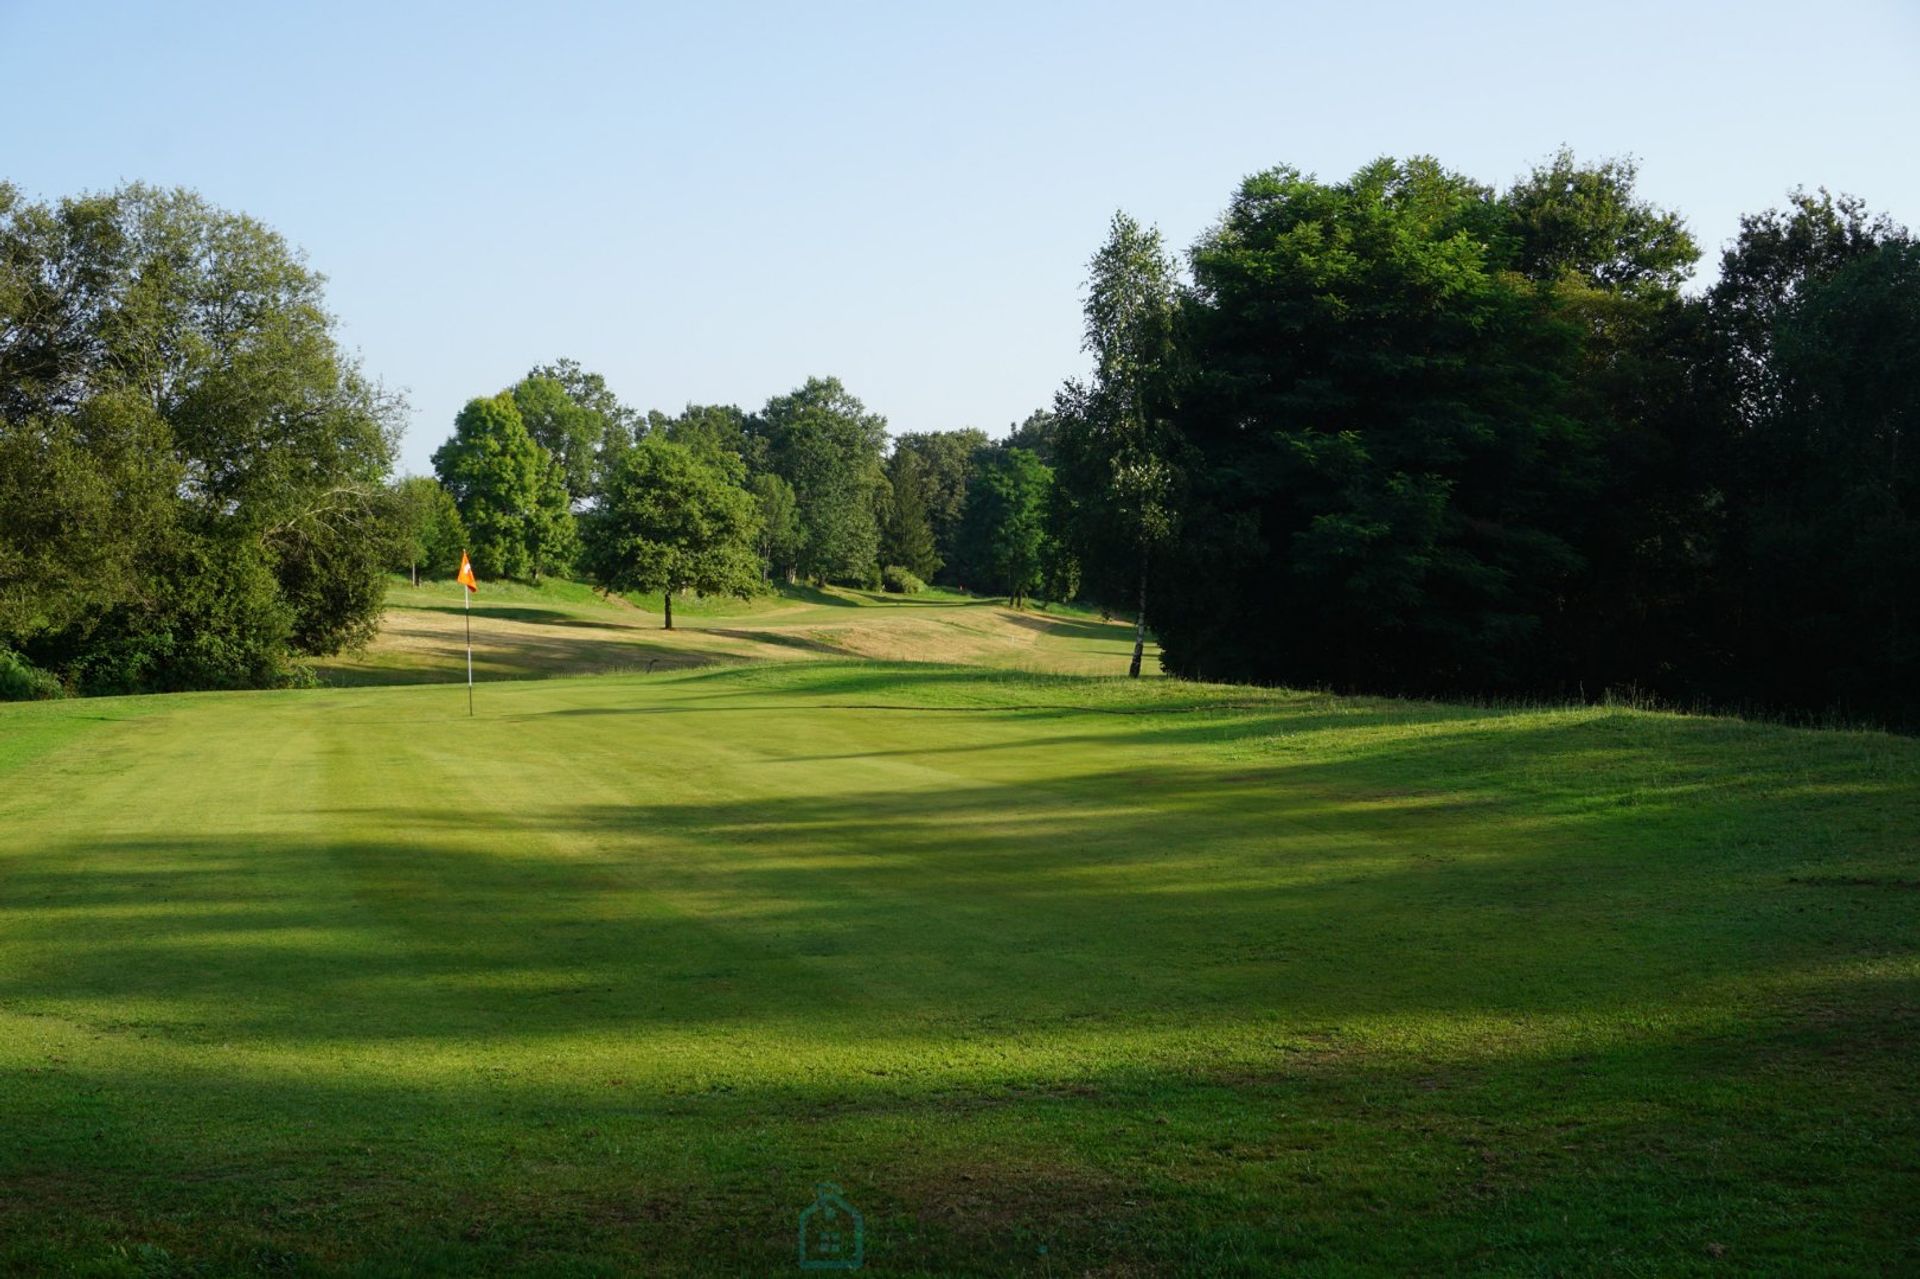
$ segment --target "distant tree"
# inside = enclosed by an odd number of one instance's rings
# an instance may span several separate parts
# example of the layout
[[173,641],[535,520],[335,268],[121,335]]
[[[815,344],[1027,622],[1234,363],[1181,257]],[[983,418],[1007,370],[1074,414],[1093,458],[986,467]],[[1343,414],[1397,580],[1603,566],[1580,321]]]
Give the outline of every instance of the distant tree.
[[609,423],[600,412],[575,403],[559,380],[545,376],[529,376],[509,390],[527,433],[556,460],[570,500],[579,504],[592,494],[595,460],[604,445]]
[[660,434],[671,440],[710,454],[730,454],[740,458],[750,476],[766,470],[766,440],[749,433],[749,415],[735,405],[700,405],[688,404],[679,415],[672,417],[656,412],[649,415],[649,431]]
[[430,576],[451,576],[457,568],[460,555],[467,545],[467,533],[452,495],[433,477],[407,476],[392,484],[390,503],[395,535],[395,566],[408,572],[417,586],[423,564]]
[[1033,453],[1045,465],[1052,467],[1055,463],[1055,444],[1058,422],[1057,415],[1049,409],[1039,409],[1030,414],[1021,422],[1011,428],[1004,442],[1005,446],[1025,449]]
[[1107,242],[1092,260],[1085,311],[1084,346],[1096,364],[1090,384],[1070,383],[1057,399],[1052,436],[1061,495],[1052,508],[1056,532],[1065,552],[1093,572],[1101,598],[1111,603],[1123,588],[1136,608],[1135,641],[1128,674],[1138,677],[1144,652],[1148,586],[1154,553],[1171,538],[1174,528],[1174,434],[1166,422],[1175,355],[1174,319],[1179,291],[1175,264],[1156,229],[1144,228],[1124,214],[1115,214]]
[[960,541],[974,572],[985,576],[974,585],[1007,594],[1011,606],[1017,608],[1043,584],[1047,541],[1046,515],[1052,476],[1033,453],[1022,449],[995,449],[988,452],[970,486]]
[[933,535],[935,554],[943,563],[945,575],[949,580],[960,559],[958,541],[968,486],[977,455],[989,446],[986,433],[974,427],[951,431],[906,433],[894,440],[894,455],[911,451],[921,460],[928,519]]
[[658,435],[647,435],[626,452],[604,482],[597,508],[583,516],[583,561],[592,580],[606,591],[661,593],[665,629],[673,629],[672,603],[675,593],[691,590],[703,595],[752,596],[762,579],[757,545],[758,521],[753,498],[739,486],[743,471],[736,459],[708,456]]
[[886,441],[885,419],[873,414],[835,378],[813,379],[789,395],[774,397],[749,425],[749,433],[765,443],[767,468],[788,482],[796,495],[801,530],[797,570],[813,580],[867,582],[878,572],[878,498],[884,482],[881,455]]
[[1515,241],[1512,251],[1517,269],[1544,282],[1570,275],[1593,288],[1632,294],[1648,289],[1670,295],[1688,278],[1699,255],[1697,246],[1678,213],[1656,207],[1634,194],[1638,168],[1631,159],[1612,159],[1584,166],[1564,147],[1509,190],[1499,202],[1500,225]]
[[537,581],[541,573],[555,571],[570,563],[576,548],[576,533],[560,464],[527,433],[511,392],[470,401],[456,418],[454,435],[433,454],[433,463],[440,482],[454,498],[472,541],[472,559],[481,574]]
[[930,580],[941,566],[928,515],[926,467],[919,454],[911,450],[896,450],[887,462],[888,486],[884,520],[881,532],[881,558],[885,564],[900,566],[921,580]]
[[802,532],[795,495],[790,485],[778,475],[764,472],[750,476],[747,487],[755,501],[759,522],[756,547],[763,563],[763,576],[770,576],[776,573],[786,580],[792,580],[800,551]]

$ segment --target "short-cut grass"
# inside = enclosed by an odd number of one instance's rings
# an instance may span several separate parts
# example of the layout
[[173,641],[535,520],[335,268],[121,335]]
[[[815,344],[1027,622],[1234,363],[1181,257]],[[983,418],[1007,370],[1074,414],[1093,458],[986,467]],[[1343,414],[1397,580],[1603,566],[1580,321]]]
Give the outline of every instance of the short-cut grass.
[[794,1274],[796,1216],[826,1180],[862,1211],[871,1274],[1891,1274],[1919,1270],[1920,742],[1615,709],[1505,710],[939,666],[820,660],[481,686],[475,719],[454,685],[116,699],[0,707],[0,1272],[88,1275]]
[[1133,642],[1132,626],[1102,619],[1082,608],[1062,605],[1010,609],[1002,599],[935,589],[910,597],[835,587],[775,584],[754,600],[677,598],[674,630],[663,630],[659,597],[605,597],[582,583],[549,579],[536,586],[510,582],[486,582],[468,607],[461,587],[448,580],[414,585],[394,579],[380,636],[367,650],[317,662],[314,669],[322,682],[333,687],[464,680],[469,621],[476,672],[481,679],[522,679],[581,674],[653,673],[708,665],[835,656],[965,664],[1053,673],[1120,674],[1127,668]]

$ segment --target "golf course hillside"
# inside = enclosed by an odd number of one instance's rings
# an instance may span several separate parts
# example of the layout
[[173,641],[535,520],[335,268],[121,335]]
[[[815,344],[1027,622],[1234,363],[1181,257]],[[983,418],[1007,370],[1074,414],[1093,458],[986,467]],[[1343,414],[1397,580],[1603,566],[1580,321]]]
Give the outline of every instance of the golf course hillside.
[[[1501,709],[1066,674],[1125,654],[1120,629],[936,595],[905,606],[840,592],[729,615],[690,609],[670,637],[630,606],[483,589],[472,620],[488,675],[657,665],[652,674],[480,682],[472,718],[457,684],[81,699],[0,706],[0,1273],[89,1276],[778,1274],[794,1271],[796,1222],[829,1183],[857,1213],[864,1270],[878,1275],[1889,1274],[1920,1270],[1914,1196],[1920,1163],[1920,741],[1609,708]],[[400,591],[381,642],[327,678],[446,679],[460,600]],[[828,656],[940,642],[1026,670]]]
[[[450,581],[411,583],[397,577],[390,586],[378,636],[369,647],[314,663],[317,677],[327,685],[464,682],[470,623],[476,677],[483,680],[672,670],[704,665],[828,656],[968,664],[1041,672],[1118,675],[1126,672],[1134,638],[1131,622],[1103,621],[1097,612],[1074,604],[1012,609],[1003,600],[938,589],[905,596],[835,587],[770,585],[752,599],[682,597],[674,602],[674,629],[664,629],[660,600],[597,592],[584,584],[549,578],[538,584],[487,582],[465,612],[462,587]],[[1146,668],[1156,669],[1150,648]]]

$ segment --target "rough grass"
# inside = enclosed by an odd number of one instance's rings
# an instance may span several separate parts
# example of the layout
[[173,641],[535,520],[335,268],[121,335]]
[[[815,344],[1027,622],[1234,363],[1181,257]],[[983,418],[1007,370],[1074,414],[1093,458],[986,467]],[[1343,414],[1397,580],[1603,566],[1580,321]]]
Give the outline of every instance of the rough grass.
[[796,1214],[828,1179],[864,1212],[873,1274],[1895,1274],[1920,1269],[1916,1048],[1920,1043],[1920,742],[1609,709],[1513,711],[939,667],[828,661],[482,686],[476,719],[452,686],[192,696],[0,706],[0,1272],[96,1275],[790,1273]]
[[[1012,610],[1003,601],[934,589],[910,598],[846,589],[779,585],[757,600],[676,598],[674,631],[663,630],[659,598],[604,597],[582,584],[553,579],[534,586],[508,582],[483,584],[468,618],[458,584],[428,581],[417,588],[396,577],[380,636],[368,650],[315,663],[320,680],[333,686],[464,681],[470,620],[477,678],[519,679],[582,674],[643,673],[721,664],[827,656],[967,664],[1023,670],[1088,674],[1124,674],[1131,654],[1131,625],[1100,620],[1083,609],[1061,606]],[[1157,672],[1157,659],[1150,653],[1145,668]]]

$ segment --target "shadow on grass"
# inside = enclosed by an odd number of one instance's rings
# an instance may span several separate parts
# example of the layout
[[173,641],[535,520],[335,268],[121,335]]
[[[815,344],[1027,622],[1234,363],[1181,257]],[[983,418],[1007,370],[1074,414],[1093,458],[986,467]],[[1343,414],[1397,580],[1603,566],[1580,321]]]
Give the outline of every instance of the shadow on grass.
[[[186,1258],[274,1246],[330,1271],[372,1256],[375,1273],[766,1271],[789,1262],[793,1216],[818,1179],[839,1178],[869,1215],[870,1265],[935,1273],[1082,1272],[1706,1272],[1721,1253],[1770,1272],[1901,1271],[1919,1259],[1911,1228],[1917,909],[1903,836],[1920,816],[1911,783],[1846,750],[1739,724],[1596,714],[1541,722],[1469,709],[1356,713],[1304,698],[1134,719],[1063,705],[981,707],[1067,730],[984,742],[908,741],[827,792],[801,755],[759,759],[754,799],[661,794],[637,762],[630,803],[570,799],[480,815],[404,788],[361,806],[281,814],[316,832],[92,833],[7,857],[0,1011],[71,1030],[72,1045],[10,1063],[0,1240],[21,1250],[155,1237]],[[882,766],[898,756],[1020,751],[1079,764],[931,784]],[[895,696],[1071,685],[891,667]],[[822,666],[738,686],[739,710],[767,715],[766,689],[851,692],[858,670]],[[684,677],[691,713],[725,708],[704,677]]]
[[[471,608],[471,617],[476,620],[502,620],[532,624],[621,631],[630,631],[636,628],[632,623],[622,623],[585,618],[559,609],[527,606],[504,606],[490,605]],[[407,611],[462,616],[467,615],[467,610],[440,605],[410,605]]]
[[760,630],[701,626],[697,628],[703,633],[835,657],[848,657],[847,650],[830,645],[808,635],[771,630]]
[[[1047,635],[1065,639],[1094,640],[1131,644],[1133,633],[1132,624],[1104,623],[1094,620],[1053,616],[1008,609],[1005,615],[1007,620],[1015,625]],[[1147,640],[1150,645],[1155,642],[1150,633]]]

